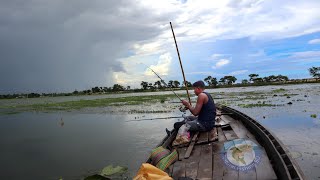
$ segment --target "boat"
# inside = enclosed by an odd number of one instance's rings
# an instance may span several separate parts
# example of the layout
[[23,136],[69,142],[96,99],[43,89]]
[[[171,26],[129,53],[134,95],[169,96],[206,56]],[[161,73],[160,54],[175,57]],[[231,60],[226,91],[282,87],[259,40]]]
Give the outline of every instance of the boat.
[[[172,142],[176,139],[177,130],[169,131],[157,147],[161,146],[172,151],[176,149],[178,153],[178,159],[164,171],[174,179],[243,179],[247,180],[252,179],[272,179],[295,180],[300,180],[305,179],[303,173],[284,145],[270,131],[255,120],[245,114],[227,106],[217,104],[217,115],[215,128],[208,132],[197,132],[192,134],[189,143],[177,146],[172,146]],[[147,163],[151,163],[151,158],[148,158]]]

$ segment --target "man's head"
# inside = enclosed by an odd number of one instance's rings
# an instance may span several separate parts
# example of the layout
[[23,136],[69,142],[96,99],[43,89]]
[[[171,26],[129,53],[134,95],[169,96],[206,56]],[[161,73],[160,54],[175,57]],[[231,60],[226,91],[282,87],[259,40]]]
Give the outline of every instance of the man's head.
[[198,80],[200,81],[195,81],[197,82],[193,83],[194,93],[197,95],[201,93],[205,89],[205,85],[203,81],[202,80]]

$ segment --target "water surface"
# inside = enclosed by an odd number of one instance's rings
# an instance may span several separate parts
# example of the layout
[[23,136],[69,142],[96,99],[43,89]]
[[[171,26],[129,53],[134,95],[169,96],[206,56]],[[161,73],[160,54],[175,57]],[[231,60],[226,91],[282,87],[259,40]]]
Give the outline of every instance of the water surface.
[[[159,117],[178,116],[183,115],[178,109],[178,99],[172,99],[162,103],[147,103],[136,106],[105,107],[101,108],[89,108],[68,112],[26,112],[8,115],[0,115],[0,155],[1,179],[60,179],[80,179],[90,174],[101,171],[103,167],[113,164],[128,167],[128,172],[121,178],[131,178],[144,160],[148,157],[150,151],[165,135],[165,128],[171,129],[173,124],[179,119],[172,119],[148,121],[128,121]],[[320,175],[320,157],[319,153],[320,145],[320,115],[318,107],[320,103],[320,84],[305,84],[301,85],[234,88],[208,89],[217,102],[224,103],[247,114],[260,122],[270,130],[285,144],[304,172],[308,179],[318,179]],[[47,102],[61,102],[73,100],[103,98],[109,97],[109,95],[93,96],[61,97],[30,99],[0,100],[0,104],[33,104]],[[165,113],[131,113],[132,109],[142,110],[158,109],[169,110]],[[262,103],[278,105],[280,106],[244,108],[238,104],[262,104]],[[133,94],[122,94],[118,96],[145,95],[144,93],[135,93]],[[164,92],[155,92],[147,94],[160,94]],[[311,114],[316,114],[317,118],[310,117]],[[182,95],[185,91],[177,92]],[[197,99],[193,94],[192,100]]]

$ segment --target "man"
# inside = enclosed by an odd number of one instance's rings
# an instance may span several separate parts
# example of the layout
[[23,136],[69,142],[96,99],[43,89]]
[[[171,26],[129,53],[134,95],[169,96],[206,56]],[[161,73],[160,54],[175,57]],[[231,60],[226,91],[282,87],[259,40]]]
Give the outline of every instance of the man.
[[187,125],[191,126],[190,127],[189,131],[209,131],[215,126],[216,109],[213,98],[212,99],[211,95],[206,92],[204,92],[205,86],[204,82],[200,80],[201,81],[198,81],[193,84],[194,92],[198,97],[195,107],[192,107],[188,101],[184,100],[182,100],[182,104],[195,116],[188,116],[185,121]]

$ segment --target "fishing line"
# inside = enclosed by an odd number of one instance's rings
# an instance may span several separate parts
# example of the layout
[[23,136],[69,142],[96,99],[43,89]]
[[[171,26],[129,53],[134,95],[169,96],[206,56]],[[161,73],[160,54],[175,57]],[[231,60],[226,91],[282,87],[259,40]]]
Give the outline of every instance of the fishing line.
[[155,71],[145,64],[141,62],[141,64],[145,65],[145,66],[153,72],[161,81],[161,83],[163,83],[166,87],[170,87],[169,88],[176,96],[181,102],[183,100],[176,94],[172,88],[165,83],[165,82]]

